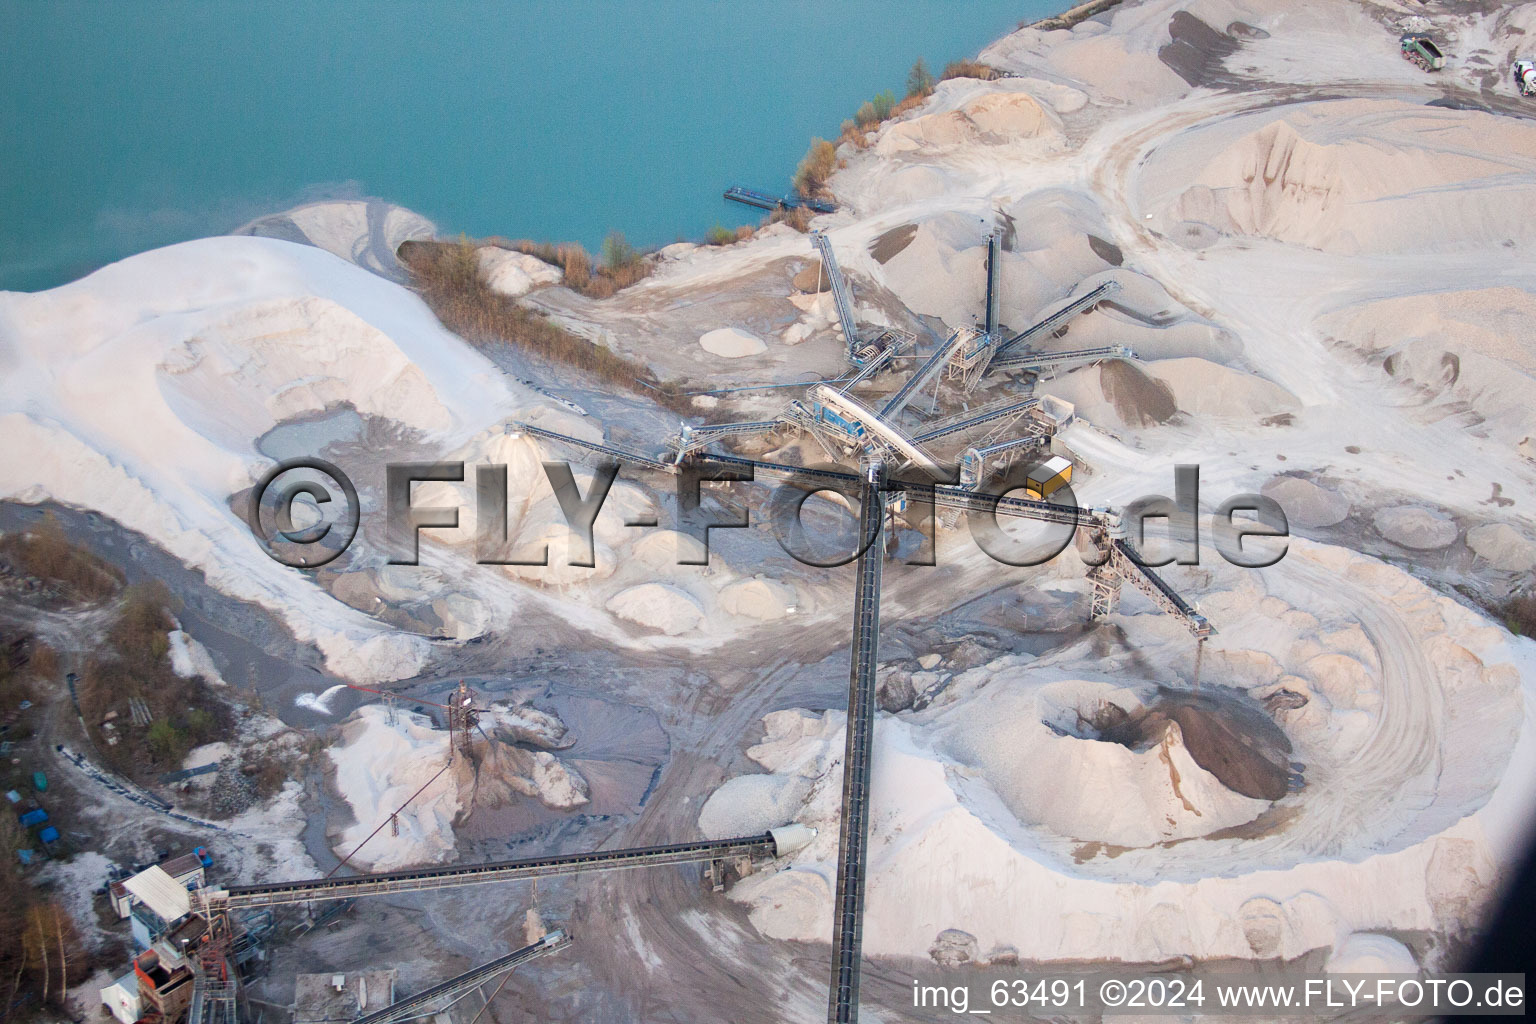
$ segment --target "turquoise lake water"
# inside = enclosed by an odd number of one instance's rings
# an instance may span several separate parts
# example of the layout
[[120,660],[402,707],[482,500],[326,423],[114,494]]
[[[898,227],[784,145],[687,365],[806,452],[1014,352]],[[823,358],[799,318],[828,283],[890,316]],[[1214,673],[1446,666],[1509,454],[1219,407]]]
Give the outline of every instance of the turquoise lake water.
[[861,101],[886,88],[901,94],[912,61],[922,55],[933,68],[976,51],[1017,25],[1067,6],[1064,0],[848,0],[842,3],[600,2],[282,3],[0,0],[0,288],[31,290],[57,285],[133,252],[234,228],[258,216],[319,198],[375,196],[417,210],[451,233],[578,240],[593,248],[614,228],[641,246],[699,237],[715,223],[733,226],[761,216],[719,198],[730,183],[782,190],[812,135],[833,135]]

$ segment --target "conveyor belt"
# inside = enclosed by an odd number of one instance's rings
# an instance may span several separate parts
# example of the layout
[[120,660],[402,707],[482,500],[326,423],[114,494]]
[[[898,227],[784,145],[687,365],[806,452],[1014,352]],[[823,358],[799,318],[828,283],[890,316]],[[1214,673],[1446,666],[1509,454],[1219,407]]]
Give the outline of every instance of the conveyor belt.
[[829,1024],[857,1020],[869,817],[868,802],[876,704],[875,681],[878,646],[880,586],[885,553],[881,535],[885,507],[879,485],[880,467],[872,464],[866,476],[860,514],[861,539],[866,545],[857,562],[853,638],[845,747],[836,900],[834,906],[834,951],[828,1013]]
[[1023,448],[1040,446],[1047,443],[1049,439],[1044,433],[1029,434],[983,446],[970,448],[967,452],[974,452],[977,458],[984,460],[996,455]]
[[990,369],[1014,370],[1027,369],[1038,373],[1059,368],[1066,365],[1092,362],[1113,358],[1130,359],[1136,354],[1126,346],[1113,345],[1085,349],[1056,352],[1018,352],[995,356],[990,365]]
[[602,870],[701,862],[734,857],[776,856],[776,846],[771,832],[756,836],[647,847],[558,855],[520,860],[365,874],[202,890],[210,905],[220,910],[290,904],[387,893],[417,891]]
[[[999,515],[1007,515],[1039,521],[1075,525],[1094,525],[1103,517],[1100,511],[1023,498],[1005,497],[922,481],[893,481],[888,484],[888,489],[906,490],[909,499],[931,502],[939,507],[956,508],[965,511],[995,511]],[[852,491],[860,485],[862,479],[853,473],[764,462],[739,457],[705,453],[700,459],[751,468],[758,472],[822,483],[844,491]]]
[[876,413],[880,419],[891,423],[906,406],[912,397],[944,369],[954,350],[974,336],[974,332],[962,329],[953,332]]
[[570,943],[571,939],[562,932],[555,932],[545,936],[539,941],[505,956],[497,958],[403,1000],[397,1001],[382,1009],[354,1020],[350,1024],[389,1024],[421,1016],[414,1012],[441,999],[449,999],[481,984],[496,976],[535,959],[558,951]]
[[913,435],[913,440],[919,443],[925,443],[1015,414],[1022,414],[1039,405],[1039,399],[1035,397],[1020,399],[1013,397],[1006,397],[986,405],[929,423],[924,430]]
[[863,478],[850,471],[840,471],[760,461],[742,457],[711,453],[701,453],[698,457],[700,461],[718,462],[724,464],[751,468],[756,472],[826,483],[851,489],[857,488]]
[[518,430],[531,435],[554,441],[617,460],[643,466],[647,468],[670,471],[672,467],[662,461],[642,454],[600,443],[583,440],[520,422],[509,424],[510,429]]
[[1215,632],[1210,623],[1190,606],[1171,586],[1149,567],[1140,562],[1127,542],[1122,539],[1116,539],[1111,543],[1112,557],[1115,567],[1124,579],[1147,595],[1164,612],[1182,620],[1193,635],[1202,639]]
[[827,275],[833,296],[836,310],[843,330],[847,355],[850,363],[859,348],[858,329],[847,284],[839,268],[830,239],[823,231],[812,232],[812,240],[821,255],[824,270]]
[[1106,281],[1042,319],[1032,326],[1001,343],[998,350],[998,357],[1018,344],[1027,344],[1034,339],[1053,332],[1109,295],[1119,290],[1121,285],[1114,281]]
[[986,297],[984,329],[989,341],[995,339],[998,327],[999,294],[998,283],[1000,256],[1000,236],[995,232],[987,237],[988,252],[987,256]]
[[670,440],[669,444],[676,453],[678,460],[711,444],[726,437],[766,433],[782,425],[780,420],[748,421],[686,428]]
[[885,367],[899,352],[902,346],[901,342],[896,342],[889,345],[867,361],[858,373],[841,385],[838,389],[844,392],[849,392],[856,386],[868,379]]

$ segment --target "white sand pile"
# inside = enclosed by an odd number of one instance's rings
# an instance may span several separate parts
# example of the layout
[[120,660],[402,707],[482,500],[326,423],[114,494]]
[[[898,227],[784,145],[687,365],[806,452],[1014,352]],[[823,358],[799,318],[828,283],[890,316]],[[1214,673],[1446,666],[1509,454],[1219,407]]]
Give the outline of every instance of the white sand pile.
[[1061,137],[1060,120],[1030,93],[1029,83],[987,83],[954,80],[943,84],[923,108],[924,114],[888,125],[879,134],[873,150],[881,156],[945,150],[961,146],[993,146]]
[[218,670],[207,648],[182,630],[178,629],[168,632],[169,654],[173,671],[183,678],[200,677],[208,683],[220,686],[227,685]]
[[[1289,691],[1276,714],[1305,766],[1305,784],[1277,801],[1274,813],[1195,842],[1167,843],[1157,837],[1253,816],[1268,802],[1237,797],[1193,764],[1174,729],[1142,752],[1088,738],[1104,708],[1133,706],[1148,684],[1128,685],[1148,663],[1188,677],[1194,656],[1182,626],[1129,599],[1114,621],[1125,629],[1136,654],[1109,657],[1088,642],[1041,659],[1013,656],[960,673],[925,711],[877,718],[865,941],[872,955],[925,956],[945,930],[965,932],[977,950],[1011,947],[1024,959],[1292,958],[1313,950],[1337,950],[1334,964],[1403,963],[1397,949],[1362,934],[1425,929],[1455,931],[1479,919],[1495,878],[1523,850],[1528,803],[1536,789],[1536,725],[1528,714],[1536,688],[1511,659],[1530,659],[1481,618],[1378,560],[1293,539],[1290,556],[1264,575],[1216,569],[1224,589],[1198,594],[1204,612],[1224,624],[1206,654],[1204,678],[1263,697]],[[779,872],[752,875],[731,889],[765,936],[822,942],[830,932],[843,745],[843,715],[787,709],[764,717],[765,738],[747,754],[764,772],[724,784],[702,809],[710,834],[760,826],[792,809],[793,794],[805,794],[795,819],[820,829],[816,840]],[[1077,838],[1092,832],[1142,845]]]
[[[1109,266],[1092,248],[1087,237],[1092,231],[1106,231],[1098,211],[1078,193],[1049,189],[1013,206],[1009,215],[1014,222],[1026,226],[1016,238],[1014,248],[1002,251],[999,269],[999,320],[1021,331],[1077,289],[1091,287]],[[977,218],[955,213],[944,213],[920,221],[911,241],[882,266],[885,284],[913,311],[938,317],[951,327],[973,323],[982,310],[985,293],[986,257],[985,236],[994,226]]]
[[432,602],[431,610],[438,618],[441,625],[441,634],[456,640],[462,641],[483,635],[491,625],[491,609],[483,602],[463,594],[449,593]]
[[0,363],[8,364],[6,394],[0,397],[0,495],[26,501],[54,500],[103,512],[204,573],[213,587],[276,611],[300,640],[317,643],[333,672],[366,683],[398,678],[418,672],[426,646],[420,638],[390,633],[267,556],[242,520],[243,506],[232,500],[271,466],[253,441],[283,420],[347,404],[359,412],[395,421],[430,443],[456,444],[460,435],[526,401],[485,359],[444,330],[414,294],[316,248],[262,238],[228,237],[191,242],[131,257],[64,287],[34,294],[0,293]]
[[707,839],[758,834],[791,822],[795,818],[810,789],[811,780],[797,776],[778,774],[756,774],[739,776],[723,784],[708,799],[699,814],[700,829]]
[[1350,502],[1337,493],[1302,478],[1291,476],[1279,476],[1262,485],[1261,493],[1279,503],[1291,524],[1305,528],[1333,526],[1343,521],[1350,513]]
[[[1189,314],[1157,323],[1148,323],[1124,312],[1118,307],[1122,304],[1118,295],[1113,305],[1105,305],[1074,319],[1063,336],[1043,339],[1035,347],[1041,351],[1050,352],[1118,345],[1129,347],[1140,360],[1148,362],[1170,359],[1193,358],[1226,365],[1237,360],[1243,351],[1242,341],[1233,332]],[[1122,281],[1140,276],[1120,272],[1115,278]]]
[[1284,388],[1260,377],[1196,358],[1163,359],[1147,365],[1146,371],[1169,387],[1179,410],[1205,418],[1222,417],[1249,420],[1299,410],[1300,402]]
[[333,838],[338,856],[350,853],[381,823],[398,811],[399,836],[382,829],[350,862],[381,871],[450,859],[455,855],[454,826],[476,807],[495,807],[521,797],[533,798],[556,810],[572,809],[588,803],[588,785],[581,775],[547,750],[528,750],[510,743],[564,742],[564,725],[552,716],[527,707],[494,707],[489,717],[496,739],[478,739],[469,757],[456,756],[448,769],[448,733],[434,727],[424,716],[396,710],[396,724],[390,725],[385,707],[365,704],[342,726],[342,743],[327,751],[336,769],[336,787],[351,808],[355,822]]
[[1499,570],[1517,572],[1527,572],[1536,567],[1536,542],[1507,524],[1483,524],[1467,531],[1467,545],[1480,557]]
[[985,289],[985,248],[983,243],[989,228],[981,219],[956,213],[944,213],[921,221],[910,243],[883,266],[885,284],[914,312],[939,317],[951,325],[969,324],[982,308]]
[[558,284],[562,279],[562,273],[559,269],[529,254],[512,251],[495,246],[485,246],[476,250],[481,277],[492,290],[509,297],[519,297],[539,286]]
[[1400,546],[1417,550],[1432,550],[1445,547],[1454,542],[1459,532],[1454,520],[1438,512],[1419,506],[1396,506],[1380,509],[1374,514],[1373,521],[1376,528],[1387,539]]
[[1078,416],[1113,428],[1140,427],[1165,422],[1176,411],[1208,418],[1229,418],[1253,422],[1268,416],[1297,411],[1301,404],[1288,391],[1260,377],[1197,358],[1181,358],[1142,364],[1111,360],[1078,369],[1048,383],[1049,392],[1075,405]]
[[[480,434],[449,456],[471,467],[489,464],[504,465],[507,470],[507,536],[511,557],[520,563],[500,567],[510,577],[550,587],[606,579],[619,567],[620,553],[642,538],[624,524],[627,520],[656,513],[655,502],[644,488],[621,477],[614,482],[593,525],[594,549],[592,567],[571,564],[587,558],[585,545],[568,523],[542,463],[551,455],[533,436],[511,435],[498,425]],[[463,483],[434,482],[415,484],[413,502],[420,507],[442,506],[458,508],[458,527],[422,531],[423,544],[444,544],[473,554],[479,527],[474,471],[470,468]],[[526,420],[548,430],[587,440],[603,441],[602,429],[592,421],[562,410],[546,408]],[[590,466],[571,464],[572,474],[580,494],[590,495],[595,475]],[[476,621],[465,610],[449,608],[449,615],[461,621]],[[412,580],[419,580],[422,574],[414,571]]]
[[312,245],[375,273],[398,280],[405,278],[396,253],[405,241],[432,239],[437,232],[434,224],[414,211],[377,200],[337,200],[313,203],[258,219],[231,233],[235,235],[252,235]]
[[978,59],[1002,70],[1027,75],[1046,70],[1075,84],[1095,100],[1143,106],[1167,102],[1189,90],[1185,82],[1158,57],[1158,50],[1170,40],[1166,30],[1158,30],[1168,16],[1162,9],[1147,11],[1140,7],[1112,10],[1109,30],[1095,21],[1082,22],[1070,30],[1043,31],[1025,27],[983,49]]
[[1118,429],[1128,427],[1145,427],[1167,422],[1179,411],[1171,389],[1137,363],[1119,360],[1108,361],[1075,369],[1048,382],[1049,394],[1073,405],[1077,416],[1092,423]]
[[1253,820],[1270,804],[1234,793],[1192,759],[1177,723],[1170,723],[1161,741],[1141,751],[1098,739],[1089,723],[1110,704],[1128,713],[1141,709],[1135,694],[1107,682],[1066,680],[1035,688],[994,686],[945,717],[938,744],[963,764],[977,768],[1022,825],[1043,827],[1063,837],[1122,846],[1139,846],[1202,835]]
[[706,552],[704,544],[694,536],[676,531],[659,529],[646,531],[643,537],[634,544],[632,555],[642,565],[650,569],[668,571],[675,570],[686,558],[696,563],[705,558]]
[[1351,933],[1329,955],[1323,970],[1338,974],[1417,974],[1419,967],[1411,951],[1399,941],[1388,936],[1369,933]]
[[[1166,215],[1170,220],[1206,223],[1219,232],[1262,236],[1337,253],[1439,252],[1536,242],[1536,186],[1525,171],[1536,152],[1536,126],[1476,111],[1425,108],[1400,101],[1363,99],[1290,107],[1280,117],[1268,112],[1234,120],[1210,131],[1228,133],[1259,119],[1264,122],[1233,139],[1199,166]],[[1175,163],[1188,172],[1191,157],[1184,143],[1155,158],[1168,164],[1158,174],[1175,175]],[[1497,133],[1501,145],[1491,150],[1485,143],[1490,133]],[[1491,190],[1474,186],[1501,178],[1501,187]]]
[[706,351],[723,358],[741,358],[760,354],[766,350],[767,346],[761,339],[747,331],[737,328],[721,328],[706,333],[699,338],[699,343]]
[[570,746],[575,742],[562,720],[557,716],[525,704],[512,705],[501,702],[492,703],[485,721],[487,727],[494,730],[494,735],[510,743],[531,745],[546,749],[557,749]]
[[721,607],[730,614],[761,620],[776,620],[790,614],[797,602],[796,593],[792,586],[759,576],[752,578],[739,580],[728,585],[721,590],[719,599]]
[[221,741],[198,746],[192,749],[183,759],[181,765],[181,769],[193,769],[221,762],[233,756],[234,751],[229,743]]
[[339,856],[349,854],[418,790],[423,790],[398,816],[399,836],[384,828],[350,863],[378,870],[388,870],[451,859],[455,852],[453,826],[463,808],[462,795],[451,771],[441,771],[448,760],[448,734],[431,726],[423,716],[398,712],[396,726],[387,725],[385,708],[370,705],[361,707],[343,727],[342,743],[328,751],[336,770],[335,785],[353,811],[354,823],[332,839]]
[[1317,331],[1370,355],[1383,357],[1383,370],[1435,403],[1425,415],[1433,416],[1450,403],[1472,404],[1492,432],[1513,443],[1529,434],[1531,393],[1536,392],[1536,340],[1528,326],[1536,320],[1536,295],[1522,287],[1499,287],[1403,296],[1361,303],[1322,317],[1316,323]]
[[616,616],[671,636],[686,632],[695,628],[703,617],[703,608],[695,598],[679,588],[659,583],[647,583],[625,589],[609,600],[606,606]]

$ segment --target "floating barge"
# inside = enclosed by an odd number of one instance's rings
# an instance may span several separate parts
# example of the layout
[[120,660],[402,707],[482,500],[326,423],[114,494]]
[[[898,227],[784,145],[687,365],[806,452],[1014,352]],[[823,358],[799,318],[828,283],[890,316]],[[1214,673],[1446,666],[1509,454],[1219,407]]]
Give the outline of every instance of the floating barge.
[[816,213],[830,213],[835,211],[836,205],[829,201],[806,197],[794,192],[778,196],[737,185],[729,187],[723,194],[725,199],[766,210],[792,209],[804,207]]

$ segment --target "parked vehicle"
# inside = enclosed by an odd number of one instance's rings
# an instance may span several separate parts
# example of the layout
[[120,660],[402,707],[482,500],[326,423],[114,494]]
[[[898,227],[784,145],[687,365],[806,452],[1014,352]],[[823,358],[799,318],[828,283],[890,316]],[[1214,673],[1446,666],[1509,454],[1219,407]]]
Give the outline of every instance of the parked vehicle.
[[1403,57],[1426,71],[1441,70],[1445,64],[1445,57],[1428,35],[1421,33],[1409,33],[1400,37],[1400,50]]
[[1528,59],[1518,59],[1512,66],[1512,76],[1515,87],[1521,96],[1529,97],[1536,94],[1536,60]]

